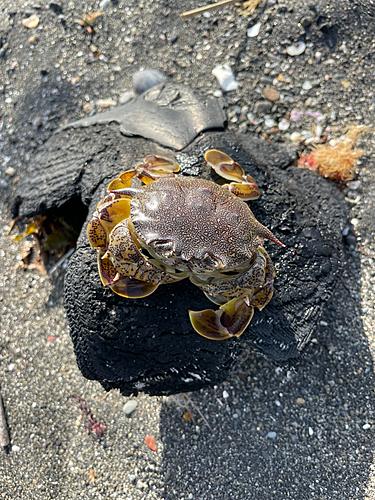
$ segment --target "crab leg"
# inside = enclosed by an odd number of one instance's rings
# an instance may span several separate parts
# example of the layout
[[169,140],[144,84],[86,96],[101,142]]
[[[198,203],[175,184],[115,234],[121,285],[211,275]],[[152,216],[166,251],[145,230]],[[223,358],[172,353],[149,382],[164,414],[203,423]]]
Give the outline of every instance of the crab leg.
[[265,249],[261,245],[257,250],[262,253],[266,260],[265,273],[264,283],[262,287],[256,290],[251,300],[251,305],[261,310],[268,304],[271,299],[273,295],[273,285],[276,273],[274,266],[271,259]]
[[144,158],[143,163],[139,163],[133,168],[121,174],[119,178],[112,180],[107,189],[109,192],[118,191],[130,187],[132,183],[132,179],[135,177],[139,178],[144,184],[148,184],[160,177],[173,176],[175,172],[179,172],[180,168],[178,164],[175,160],[166,157],[155,155],[149,155]]
[[118,295],[128,298],[143,298],[153,293],[159,285],[157,285],[145,282],[125,276],[120,276],[110,259],[102,249],[98,253],[98,264],[99,274],[103,285],[108,286]]
[[213,340],[224,340],[233,337],[239,337],[245,330],[249,324],[254,314],[254,307],[248,304],[244,297],[233,299],[221,306],[219,310],[208,309],[200,311],[189,311],[190,320],[195,331],[204,337]]
[[244,171],[240,165],[232,160],[229,156],[222,152],[217,150],[210,150],[205,153],[205,158],[208,164],[222,177],[229,180],[236,181],[224,185],[229,191],[243,200],[252,200],[257,199],[260,195],[259,189],[254,179],[250,175],[246,175]]
[[104,249],[107,247],[108,233],[120,222],[130,216],[130,200],[125,198],[118,198],[99,205],[88,224],[87,229],[87,235],[91,246],[95,249]]

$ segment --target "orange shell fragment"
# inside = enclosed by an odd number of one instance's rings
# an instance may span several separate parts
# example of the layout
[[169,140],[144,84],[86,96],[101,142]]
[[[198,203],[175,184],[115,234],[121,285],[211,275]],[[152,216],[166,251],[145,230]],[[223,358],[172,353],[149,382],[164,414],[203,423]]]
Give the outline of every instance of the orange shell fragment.
[[158,449],[155,443],[155,437],[152,435],[150,435],[145,437],[145,442],[149,449],[155,452],[159,450]]

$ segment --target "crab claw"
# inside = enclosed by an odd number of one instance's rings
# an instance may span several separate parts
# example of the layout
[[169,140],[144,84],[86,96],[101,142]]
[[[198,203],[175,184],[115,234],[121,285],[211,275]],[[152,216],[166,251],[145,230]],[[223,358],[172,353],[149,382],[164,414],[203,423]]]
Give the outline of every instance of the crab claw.
[[178,163],[174,160],[170,158],[157,155],[149,155],[144,158],[144,166],[153,173],[157,175],[161,175],[171,173],[175,173],[179,171],[180,167]]
[[189,311],[190,320],[195,331],[204,337],[213,340],[223,340],[228,339],[234,336],[239,337],[245,330],[249,324],[254,314],[254,308],[246,303],[245,298],[235,298],[221,306],[219,310],[208,309],[201,311]]
[[241,166],[226,154],[218,150],[210,150],[205,153],[205,158],[207,162],[216,172],[220,176],[228,180],[236,181],[224,186],[236,196],[237,196],[243,200],[252,200],[257,199],[260,195],[259,189],[254,179],[249,175],[245,175],[245,173]]
[[150,283],[145,282],[128,277],[121,277],[117,279],[113,285],[110,285],[111,290],[122,297],[134,299],[138,298],[142,298],[146,297],[154,292],[158,286]]

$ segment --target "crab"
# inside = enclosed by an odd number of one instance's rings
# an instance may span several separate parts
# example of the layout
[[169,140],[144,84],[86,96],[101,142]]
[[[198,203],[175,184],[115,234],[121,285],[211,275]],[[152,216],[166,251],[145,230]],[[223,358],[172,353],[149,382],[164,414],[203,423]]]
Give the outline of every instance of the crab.
[[188,278],[195,285],[204,292],[207,298],[219,307],[215,310],[189,311],[191,323],[196,332],[210,340],[223,340],[240,336],[248,326],[254,314],[254,308],[263,309],[272,298],[275,268],[262,243],[265,238],[283,247],[271,231],[258,222],[245,201],[258,199],[259,189],[254,179],[245,173],[241,166],[224,153],[214,149],[206,152],[205,160],[220,176],[232,182],[221,186],[211,181],[175,174],[181,169],[174,159],[156,155],[146,156],[142,162],[110,182],[107,196],[101,200],[88,224],[87,233],[90,246],[97,251],[98,270],[102,284],[121,296],[131,299],[146,297],[151,294],[160,286]]

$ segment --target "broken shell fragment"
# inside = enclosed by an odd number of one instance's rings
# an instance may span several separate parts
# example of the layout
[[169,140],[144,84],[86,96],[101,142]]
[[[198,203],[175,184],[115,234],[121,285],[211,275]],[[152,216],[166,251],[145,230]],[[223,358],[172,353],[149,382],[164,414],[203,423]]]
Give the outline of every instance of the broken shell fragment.
[[22,24],[26,27],[30,29],[35,28],[38,26],[39,22],[39,18],[37,15],[33,15],[29,17],[22,20]]
[[161,83],[166,80],[166,77],[155,70],[144,70],[136,72],[133,76],[133,89],[136,94],[141,94],[145,92],[151,88]]
[[262,23],[258,23],[252,26],[252,27],[248,29],[247,34],[248,37],[254,37],[258,36],[260,30],[261,24]]
[[240,85],[236,80],[229,65],[225,64],[221,65],[215,67],[212,71],[213,76],[215,76],[221,88],[224,92],[228,92],[233,91],[238,89]]
[[286,52],[291,56],[296,56],[300,55],[304,52],[306,48],[306,44],[304,42],[300,41],[286,48]]

